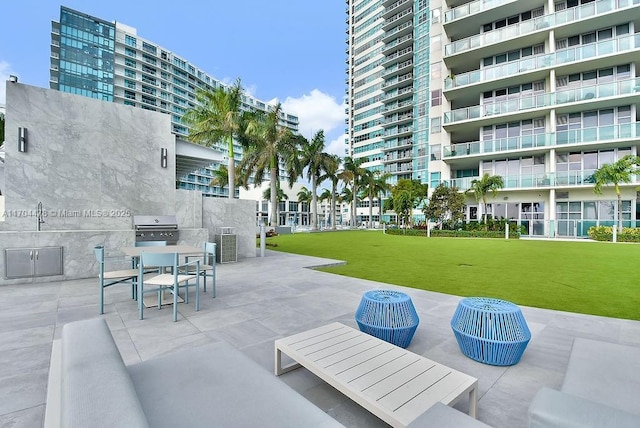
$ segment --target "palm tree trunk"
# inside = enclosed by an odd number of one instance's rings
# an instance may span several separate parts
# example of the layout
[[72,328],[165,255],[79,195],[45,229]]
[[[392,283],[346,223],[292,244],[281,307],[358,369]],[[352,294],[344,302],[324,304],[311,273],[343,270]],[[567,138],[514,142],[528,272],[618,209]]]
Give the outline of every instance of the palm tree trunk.
[[618,191],[617,200],[618,198],[618,233],[622,233],[623,226],[622,221],[622,204],[621,195]]
[[235,199],[235,164],[233,146],[233,137],[232,134],[229,138],[229,148],[228,171],[228,185],[229,193],[228,198]]
[[356,221],[357,217],[356,211],[357,199],[357,189],[355,181],[355,177],[354,176],[354,181],[352,189],[352,214],[351,227],[353,228],[357,227]]
[[315,175],[313,175],[312,178],[312,202],[311,213],[312,217],[311,226],[311,230],[317,230],[317,188],[317,179]]
[[335,208],[336,202],[335,198],[336,192],[336,185],[335,181],[333,182],[332,183],[332,188],[331,205],[332,225],[332,230],[336,230],[336,221]]
[[272,167],[270,170],[270,192],[271,214],[271,221],[270,226],[274,227],[278,225],[279,221],[278,217],[277,186],[277,169]]
[[369,228],[372,229],[373,227],[373,222],[372,218],[373,210],[373,196],[369,197]]

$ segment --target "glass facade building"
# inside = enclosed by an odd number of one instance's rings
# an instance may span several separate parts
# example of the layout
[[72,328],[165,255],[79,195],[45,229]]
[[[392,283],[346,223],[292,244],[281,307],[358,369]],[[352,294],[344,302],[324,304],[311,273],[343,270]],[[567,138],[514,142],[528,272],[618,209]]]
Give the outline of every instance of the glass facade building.
[[[409,177],[429,184],[431,191],[441,182],[465,192],[483,174],[502,176],[505,185],[495,198],[489,198],[486,214],[519,223],[529,236],[585,237],[590,226],[615,224],[618,210],[613,186],[606,186],[602,195],[594,193],[593,171],[628,154],[637,155],[640,144],[639,122],[640,0],[490,0],[347,0],[348,153],[366,160],[365,166],[394,174],[392,180]],[[637,194],[638,176],[621,185],[623,225],[635,226],[640,219],[640,207]],[[467,220],[478,220],[486,207],[467,196]]]
[[[57,90],[163,113],[171,116],[172,130],[178,137],[186,139],[189,129],[180,121],[183,114],[196,103],[196,91],[202,89],[212,90],[225,85],[184,58],[148,40],[139,37],[135,28],[116,22],[110,22],[61,6],[59,21],[52,21],[51,45],[50,87]],[[198,190],[209,196],[227,196],[228,189],[209,185],[213,172],[220,165],[214,164],[209,167],[200,169],[178,179],[178,188]],[[267,111],[273,106],[246,94],[242,95],[242,109],[249,111],[258,110]],[[279,123],[297,132],[299,122],[297,116],[283,112]],[[224,157],[228,156],[227,143],[213,145]],[[242,157],[242,149],[239,144],[234,146],[234,154],[237,162]]]

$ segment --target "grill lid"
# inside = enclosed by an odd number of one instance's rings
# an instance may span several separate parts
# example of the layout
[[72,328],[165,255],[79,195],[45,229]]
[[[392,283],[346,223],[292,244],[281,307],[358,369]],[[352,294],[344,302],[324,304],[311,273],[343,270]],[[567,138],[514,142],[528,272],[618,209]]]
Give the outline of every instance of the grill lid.
[[151,228],[158,229],[177,229],[177,219],[175,215],[162,215],[158,216],[148,215],[133,215],[133,222],[134,228],[138,230],[143,229],[147,229]]

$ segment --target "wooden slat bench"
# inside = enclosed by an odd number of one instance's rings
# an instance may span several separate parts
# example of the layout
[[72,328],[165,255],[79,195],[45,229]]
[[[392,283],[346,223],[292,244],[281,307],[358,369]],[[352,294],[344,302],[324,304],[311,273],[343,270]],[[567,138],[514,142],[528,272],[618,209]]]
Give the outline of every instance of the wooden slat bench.
[[[475,418],[477,406],[477,379],[389,343],[339,323],[333,323],[275,341],[275,374],[279,375],[302,366],[390,425],[397,427],[406,427],[438,402],[451,406],[467,393],[469,394],[469,415]],[[282,352],[296,362],[282,368]]]

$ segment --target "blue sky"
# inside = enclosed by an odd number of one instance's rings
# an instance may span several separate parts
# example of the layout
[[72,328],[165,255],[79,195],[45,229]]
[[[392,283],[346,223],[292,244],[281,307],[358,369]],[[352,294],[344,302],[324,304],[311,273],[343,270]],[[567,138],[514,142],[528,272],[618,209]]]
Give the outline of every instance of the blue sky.
[[344,155],[344,141],[345,43],[345,3],[340,1],[287,0],[209,1],[146,2],[115,0],[105,1],[71,0],[60,3],[47,0],[18,0],[3,2],[0,30],[0,104],[5,102],[5,82],[10,74],[17,75],[21,83],[48,88],[51,20],[58,21],[61,5],[110,21],[117,21],[137,29],[138,36],[153,42],[177,54],[218,79],[231,82],[240,77],[247,91],[264,101],[280,100],[286,110],[300,116],[300,131],[309,138],[318,129],[325,129],[328,152]]

